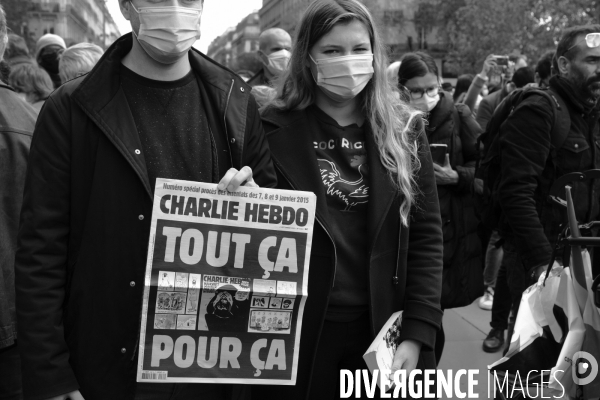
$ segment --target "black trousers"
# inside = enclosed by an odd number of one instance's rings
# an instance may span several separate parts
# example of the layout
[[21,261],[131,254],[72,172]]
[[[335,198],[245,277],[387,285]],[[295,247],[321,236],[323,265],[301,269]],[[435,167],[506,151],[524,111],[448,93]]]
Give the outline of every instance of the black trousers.
[[0,400],[18,400],[22,399],[21,367],[20,356],[18,351],[17,344],[15,344],[6,348],[0,349]]

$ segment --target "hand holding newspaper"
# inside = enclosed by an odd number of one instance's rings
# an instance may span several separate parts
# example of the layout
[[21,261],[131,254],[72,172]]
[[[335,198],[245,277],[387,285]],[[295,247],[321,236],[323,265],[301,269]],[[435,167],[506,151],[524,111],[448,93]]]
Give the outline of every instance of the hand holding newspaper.
[[137,382],[186,382],[295,385],[302,320],[307,293],[309,264],[316,200],[312,193],[251,187],[241,187],[233,192],[219,190],[215,184],[159,179],[156,183],[145,279],[137,377]]
[[[372,375],[374,375],[374,370],[383,371],[391,371],[396,351],[400,342],[400,338],[402,319],[402,311],[398,311],[391,316],[382,328],[366,352],[363,357]],[[382,376],[376,380],[379,387],[389,389],[393,387],[393,376],[390,372],[389,376]]]

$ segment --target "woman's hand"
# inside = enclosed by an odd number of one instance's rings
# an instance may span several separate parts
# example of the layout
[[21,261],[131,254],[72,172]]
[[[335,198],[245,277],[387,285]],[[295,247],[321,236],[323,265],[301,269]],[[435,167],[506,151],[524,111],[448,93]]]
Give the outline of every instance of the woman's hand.
[[416,367],[419,357],[422,344],[414,340],[405,340],[398,345],[394,357],[391,373],[392,377],[397,370],[404,370],[406,373],[407,378]]
[[459,176],[457,172],[453,170],[450,164],[449,154],[446,154],[445,161],[443,166],[439,166],[438,164],[433,163],[436,181],[437,185],[456,185],[459,180]]
[[254,182],[253,177],[252,169],[248,166],[244,166],[240,171],[234,168],[229,169],[218,184],[218,190],[236,191],[240,186],[257,187],[259,186]]

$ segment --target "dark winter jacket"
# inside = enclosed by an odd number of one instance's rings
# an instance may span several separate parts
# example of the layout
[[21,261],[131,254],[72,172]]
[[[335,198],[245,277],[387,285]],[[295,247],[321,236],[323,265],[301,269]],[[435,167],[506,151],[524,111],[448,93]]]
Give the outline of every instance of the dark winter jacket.
[[459,180],[457,185],[438,185],[438,193],[443,227],[444,245],[444,278],[442,300],[442,307],[449,308],[467,305],[480,295],[483,288],[481,261],[481,246],[477,231],[478,221],[475,215],[470,189],[474,178],[475,163],[478,156],[476,142],[481,130],[468,107],[461,104],[454,104],[451,97],[445,93],[441,93],[438,105],[430,112],[426,129],[428,141],[433,144],[447,144],[450,157],[450,163],[453,169],[458,172]]
[[[153,199],[137,129],[120,82],[119,70],[122,59],[132,47],[132,36],[128,33],[112,46],[89,74],[66,83],[51,95],[41,112],[32,144],[25,188],[16,262],[16,279],[18,328],[23,370],[23,385],[26,399],[48,398],[79,389],[86,400],[133,399],[145,268]],[[219,177],[231,166],[249,165],[255,171],[254,179],[262,186],[275,186],[276,179],[258,112],[249,87],[237,76],[193,49],[189,54],[192,69],[202,81],[206,90],[202,92],[211,131],[215,139]]]
[[508,94],[507,86],[504,83],[502,89],[490,94],[482,99],[479,106],[476,116],[476,120],[479,125],[483,131],[485,131],[488,123],[491,119],[494,112],[498,106],[502,101]]
[[0,350],[13,344],[16,339],[17,333],[15,309],[14,272],[14,261],[17,243],[17,234],[28,155],[36,119],[36,114],[32,107],[18,96],[9,86],[0,81]]
[[[370,327],[373,338],[394,311],[404,310],[401,340],[412,339],[423,344],[418,368],[435,368],[435,360],[431,349],[434,345],[436,332],[441,323],[442,315],[440,305],[442,258],[442,242],[439,212],[432,163],[425,135],[420,135],[421,159],[422,166],[417,179],[422,194],[419,198],[419,209],[413,209],[410,229],[400,225],[399,210],[402,199],[389,174],[381,163],[373,135],[367,132],[365,139],[370,177],[370,192],[368,208],[368,228],[365,236],[368,240],[369,301]],[[280,188],[310,191],[317,195],[317,207],[311,254],[308,292],[301,337],[297,382],[295,386],[253,386],[252,397],[256,399],[306,399],[309,393],[310,379],[336,269],[336,257],[325,191],[320,175],[312,139],[308,134],[311,130],[306,111],[283,112],[270,108],[262,116],[277,174]]]
[[[584,101],[569,81],[560,77],[552,77],[549,87],[566,102],[571,122],[570,131],[562,147],[558,150],[557,165],[552,162],[550,133],[554,119],[553,108],[548,99],[541,95],[530,95],[517,107],[503,125],[501,131],[501,177],[498,193],[504,216],[502,235],[515,243],[526,269],[530,270],[549,262],[553,246],[556,241],[560,224],[567,221],[564,209],[550,201],[548,197],[550,189],[555,180],[563,174],[600,168],[600,135],[598,123],[600,116],[600,105]],[[600,181],[571,184],[578,222],[584,223],[599,218]]]

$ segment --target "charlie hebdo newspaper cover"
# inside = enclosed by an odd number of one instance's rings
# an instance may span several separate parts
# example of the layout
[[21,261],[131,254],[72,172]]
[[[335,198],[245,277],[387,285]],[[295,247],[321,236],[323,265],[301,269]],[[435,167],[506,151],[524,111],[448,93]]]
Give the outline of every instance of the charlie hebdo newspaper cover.
[[163,179],[157,179],[146,270],[137,377],[138,382],[188,382],[295,385],[303,312],[307,294],[309,264],[316,200],[313,193],[242,187],[236,192],[219,191],[215,184]]

